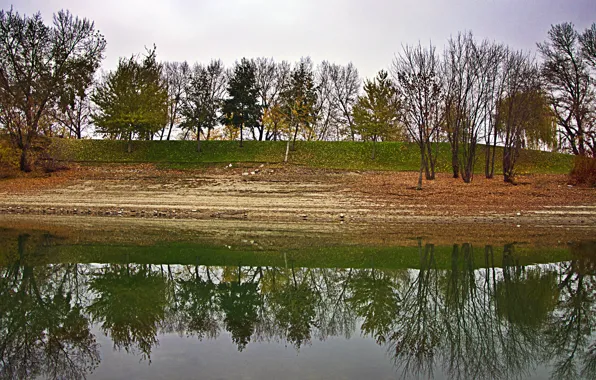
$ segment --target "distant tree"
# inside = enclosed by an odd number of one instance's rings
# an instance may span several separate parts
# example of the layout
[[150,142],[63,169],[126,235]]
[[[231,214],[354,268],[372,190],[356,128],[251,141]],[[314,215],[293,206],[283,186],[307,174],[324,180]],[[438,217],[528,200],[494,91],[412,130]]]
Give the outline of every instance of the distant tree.
[[92,118],[99,132],[112,138],[124,139],[128,141],[128,152],[132,151],[132,138],[150,139],[166,125],[168,116],[168,95],[166,86],[161,79],[161,65],[156,62],[156,49],[152,48],[142,62],[138,62],[134,56],[128,59],[120,59],[117,69],[107,74],[92,95],[92,99],[97,106],[97,111],[93,114]]
[[261,122],[262,108],[258,98],[259,94],[259,90],[256,80],[256,72],[254,64],[249,59],[243,58],[234,68],[233,74],[229,80],[227,90],[228,98],[223,101],[223,113],[222,122],[235,128],[240,130],[240,145],[242,148],[243,138],[243,129],[246,127],[250,128],[256,126]]
[[554,141],[554,116],[542,91],[539,70],[529,57],[520,52],[510,54],[505,66],[505,98],[501,100],[497,108],[496,121],[496,128],[502,137],[503,145],[503,169],[504,181],[513,183],[515,175],[515,165],[521,148],[525,146],[528,140],[533,143],[545,142],[551,145]]
[[21,150],[20,167],[22,171],[31,171],[28,155],[34,139],[39,135],[40,119],[48,116],[57,103],[69,104],[76,93],[80,97],[92,81],[93,76],[101,61],[106,44],[104,37],[94,28],[93,22],[75,17],[67,11],[61,11],[54,15],[52,27],[44,24],[40,13],[30,16],[21,16],[11,8],[9,11],[0,10],[0,122],[7,131],[14,143]]
[[302,131],[305,136],[309,134],[309,130],[316,120],[315,108],[317,97],[314,81],[314,76],[312,68],[312,64],[309,58],[305,58],[300,60],[297,66],[293,69],[289,84],[282,94],[283,111],[293,135],[288,138],[288,145],[291,138],[292,141],[292,150],[295,150],[295,144],[298,134]]
[[66,102],[59,102],[57,107],[52,111],[52,119],[54,119],[63,130],[67,132],[69,136],[79,139],[83,138],[83,133],[88,129],[91,123],[92,105],[91,106],[90,96],[87,90],[84,90],[80,93],[76,94],[66,99]]
[[593,62],[593,35],[595,27],[586,31],[584,35],[580,36],[571,23],[564,23],[553,25],[548,33],[548,40],[537,45],[543,59],[542,73],[549,90],[549,101],[554,110],[563,140],[562,145],[568,147],[572,153],[579,155],[596,154],[596,123],[594,123],[594,110],[596,106],[595,90],[593,78],[590,78],[589,67]]
[[[255,64],[257,85],[259,90],[259,97],[263,113],[261,123],[254,129],[253,130],[253,138],[261,140],[277,140],[282,132],[283,126],[282,116],[280,110],[280,95],[289,82],[291,70],[290,64],[286,61],[276,63],[273,59],[263,58],[258,58],[253,61],[254,66]],[[258,131],[258,138],[254,132],[255,129]]]
[[167,88],[168,100],[168,121],[166,126],[165,124],[160,133],[160,140],[163,140],[167,126],[167,131],[166,140],[170,140],[173,128],[181,123],[181,111],[183,99],[190,80],[190,68],[187,62],[166,62],[163,66],[162,75],[163,73],[163,80]]
[[[445,80],[445,124],[444,128],[451,146],[453,175],[457,178],[460,174],[464,182],[468,183],[472,181],[476,159],[477,146],[484,128],[490,121],[498,96],[495,96],[496,82],[498,81],[499,65],[502,61],[503,46],[487,41],[477,42],[471,33],[461,34],[449,40],[449,44],[446,50],[442,76]],[[492,128],[485,128],[484,133],[490,135]]]
[[364,140],[371,140],[373,143],[372,160],[375,158],[375,143],[379,140],[384,140],[398,128],[398,106],[396,89],[386,71],[381,70],[373,80],[366,80],[364,86],[365,95],[359,96],[353,108],[353,119],[355,124],[354,128],[355,132],[361,135]]
[[351,140],[354,141],[356,137],[355,122],[354,124],[352,109],[358,97],[361,82],[358,75],[358,71],[351,62],[345,66],[323,62],[323,65],[328,65],[330,90],[327,95],[330,97],[330,106],[334,109],[333,113],[336,123],[347,126]]
[[432,44],[429,48],[423,48],[420,44],[414,47],[405,46],[402,53],[395,58],[393,65],[393,73],[396,80],[399,100],[402,105],[401,120],[411,137],[417,144],[420,150],[421,159],[419,177],[417,189],[422,189],[422,174],[424,170],[427,180],[433,180],[435,176],[435,167],[440,129],[443,122],[443,115],[442,102],[444,94],[443,84],[439,71],[439,59]]
[[207,139],[209,139],[210,131],[219,123],[221,115],[220,112],[226,89],[226,85],[225,70],[223,64],[220,60],[213,60],[208,66],[196,65],[193,68],[190,81],[185,91],[186,95],[183,100],[180,112],[183,119],[181,127],[188,131],[196,131],[197,145],[197,152],[201,151],[201,139],[200,135],[202,131],[207,130]]

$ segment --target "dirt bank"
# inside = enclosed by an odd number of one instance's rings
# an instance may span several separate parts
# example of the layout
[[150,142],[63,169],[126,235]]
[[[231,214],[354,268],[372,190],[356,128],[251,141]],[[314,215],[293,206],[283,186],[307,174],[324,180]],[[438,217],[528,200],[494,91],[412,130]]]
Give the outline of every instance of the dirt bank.
[[596,230],[596,190],[592,188],[568,187],[566,175],[537,175],[520,177],[518,186],[506,184],[499,179],[487,180],[478,175],[470,185],[440,173],[436,181],[425,182],[423,191],[414,190],[417,173],[399,172],[356,172],[306,169],[305,168],[261,165],[238,167],[218,167],[183,171],[157,169],[152,165],[107,165],[95,167],[78,167],[43,178],[14,178],[0,181],[0,215],[33,215],[38,221],[52,215],[70,216],[75,224],[79,216],[152,220],[241,220],[250,223],[262,223],[338,225],[347,224],[377,226],[386,230],[393,225],[458,223],[540,228],[544,227],[571,228],[592,233]]

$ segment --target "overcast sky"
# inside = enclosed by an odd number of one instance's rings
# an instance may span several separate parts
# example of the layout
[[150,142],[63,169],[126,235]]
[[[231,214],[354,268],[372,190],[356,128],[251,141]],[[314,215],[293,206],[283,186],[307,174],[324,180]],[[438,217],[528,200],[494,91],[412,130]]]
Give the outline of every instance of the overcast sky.
[[114,69],[120,57],[142,52],[145,46],[157,45],[158,59],[164,61],[208,62],[212,58],[222,59],[226,65],[231,65],[239,58],[263,56],[294,62],[303,56],[310,56],[315,63],[325,60],[343,64],[353,61],[362,76],[373,76],[380,69],[386,69],[403,44],[431,41],[441,49],[448,38],[459,31],[471,30],[478,37],[503,42],[517,49],[535,50],[535,43],[545,39],[551,24],[572,21],[581,31],[596,21],[596,0],[303,0],[29,0],[0,0],[3,9],[8,9],[12,4],[19,13],[31,14],[40,11],[46,22],[50,22],[53,13],[61,9],[69,9],[75,15],[93,20],[108,42],[104,69]]

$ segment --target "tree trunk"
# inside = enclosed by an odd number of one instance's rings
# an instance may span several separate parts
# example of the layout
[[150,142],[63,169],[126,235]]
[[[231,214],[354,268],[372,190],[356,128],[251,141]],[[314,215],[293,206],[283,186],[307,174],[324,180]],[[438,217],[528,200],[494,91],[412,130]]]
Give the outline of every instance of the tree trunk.
[[20,160],[20,170],[24,172],[31,172],[31,167],[27,156],[28,150],[28,146],[26,146],[22,148]]
[[421,158],[419,174],[418,182],[416,190],[422,190],[422,185],[423,173],[425,166],[425,154],[424,147],[421,147],[420,152],[421,150]]
[[132,152],[132,132],[130,132],[128,137],[127,152],[130,153]]
[[297,123],[294,135],[292,145],[292,149],[290,150],[295,151],[295,144],[297,137],[299,125]]
[[241,123],[240,128],[240,147],[243,147],[243,126]]
[[197,127],[197,152],[201,153],[201,141],[200,137],[201,129],[200,127]]
[[453,178],[459,178],[459,163],[458,158],[459,152],[459,148],[457,140],[456,141],[457,136],[453,135],[453,140],[451,143],[451,151],[452,155],[451,155]]
[[286,147],[285,158],[284,157],[284,161],[286,164],[288,160],[288,156],[290,148],[290,140],[288,139]]
[[371,159],[374,160],[375,160],[376,156],[376,138],[373,138],[372,154]]

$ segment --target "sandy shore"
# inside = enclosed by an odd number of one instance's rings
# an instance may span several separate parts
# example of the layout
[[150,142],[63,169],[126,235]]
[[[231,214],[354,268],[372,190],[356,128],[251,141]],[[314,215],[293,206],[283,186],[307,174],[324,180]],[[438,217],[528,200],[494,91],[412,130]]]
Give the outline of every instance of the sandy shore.
[[518,186],[507,185],[498,178],[487,180],[478,176],[471,185],[441,174],[435,181],[425,182],[425,190],[415,191],[416,173],[362,172],[335,171],[261,165],[226,168],[220,167],[188,171],[160,170],[151,165],[127,165],[122,166],[77,167],[42,178],[14,178],[0,181],[0,226],[37,223],[48,225],[81,225],[86,223],[95,227],[113,224],[157,226],[166,222],[172,226],[211,229],[214,235],[223,228],[251,233],[255,230],[270,229],[289,232],[334,234],[347,229],[368,234],[372,231],[394,234],[397,228],[410,234],[443,231],[445,235],[454,234],[452,230],[471,231],[475,229],[507,231],[521,228],[538,233],[544,230],[560,231],[559,238],[572,234],[589,238],[596,236],[596,189],[567,186],[567,177],[559,175],[520,176]]

